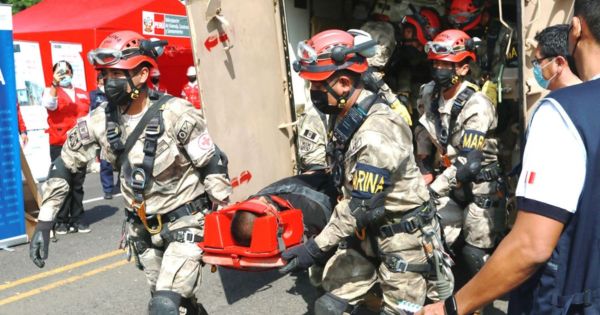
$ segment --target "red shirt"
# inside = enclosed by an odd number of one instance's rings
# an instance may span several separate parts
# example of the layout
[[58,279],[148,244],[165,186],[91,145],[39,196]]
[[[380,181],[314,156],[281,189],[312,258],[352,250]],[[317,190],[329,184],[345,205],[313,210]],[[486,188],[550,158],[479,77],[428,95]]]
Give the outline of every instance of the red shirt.
[[183,87],[182,92],[182,97],[191,103],[192,103],[195,108],[200,109],[201,109],[201,100],[200,96],[199,89],[197,82],[193,83],[189,82]]
[[49,127],[46,131],[49,135],[49,139],[50,145],[62,146],[66,140],[66,135],[69,130],[75,126],[78,118],[87,115],[89,111],[90,101],[86,92],[78,88],[74,88],[75,94],[75,100],[73,101],[62,87],[57,87],[57,108],[53,111],[48,110],[48,116],[47,120]]

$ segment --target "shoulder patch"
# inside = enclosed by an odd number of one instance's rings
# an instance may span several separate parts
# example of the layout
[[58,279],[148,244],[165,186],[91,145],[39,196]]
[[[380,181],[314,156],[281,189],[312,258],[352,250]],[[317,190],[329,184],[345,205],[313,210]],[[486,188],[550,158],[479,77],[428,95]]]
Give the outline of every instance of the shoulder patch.
[[357,163],[353,176],[352,185],[353,189],[352,196],[361,199],[370,199],[376,194],[382,191],[390,185],[390,173],[388,170],[361,163]]
[[299,152],[302,153],[307,153],[313,150],[314,145],[315,145],[314,143],[303,138],[300,138],[299,141]]
[[320,137],[319,134],[311,130],[307,129],[301,134],[302,139],[303,138],[309,140],[312,142],[317,143]]
[[475,130],[466,130],[462,138],[461,145],[461,152],[468,152],[472,150],[482,150],[484,145],[485,139],[485,133]]
[[82,147],[82,143],[80,139],[79,132],[78,134],[77,129],[73,128],[68,132],[67,139],[67,144],[70,150],[76,151],[77,150]]
[[87,123],[87,121],[83,120],[78,122],[77,123],[77,129],[79,133],[80,137],[80,139],[84,142],[92,141],[91,140],[91,138],[89,130]]
[[177,139],[180,143],[185,144],[186,144],[190,136],[195,125],[195,122],[190,120],[185,120],[177,133]]

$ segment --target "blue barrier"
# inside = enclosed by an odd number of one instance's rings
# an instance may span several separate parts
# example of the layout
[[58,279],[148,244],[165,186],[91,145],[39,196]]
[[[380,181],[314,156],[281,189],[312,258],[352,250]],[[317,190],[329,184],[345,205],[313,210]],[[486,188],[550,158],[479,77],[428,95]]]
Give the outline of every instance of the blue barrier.
[[27,242],[27,236],[25,232],[24,211],[20,157],[20,146],[18,138],[18,131],[16,107],[17,102],[16,93],[14,59],[11,6],[0,4],[0,248]]

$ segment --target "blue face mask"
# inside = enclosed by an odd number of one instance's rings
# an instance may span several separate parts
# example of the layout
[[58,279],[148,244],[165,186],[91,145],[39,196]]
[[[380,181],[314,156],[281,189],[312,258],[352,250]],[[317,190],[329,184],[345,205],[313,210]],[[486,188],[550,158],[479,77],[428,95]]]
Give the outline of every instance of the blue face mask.
[[553,60],[542,67],[541,65],[537,64],[534,65],[533,70],[534,76],[537,82],[542,88],[547,89],[549,85],[551,80],[555,78],[558,73],[556,73],[549,79],[545,79],[543,75],[543,68],[544,68],[552,62],[555,60],[553,58]]
[[65,76],[59,83],[59,85],[62,87],[69,87],[71,85],[72,81],[72,77],[68,76]]

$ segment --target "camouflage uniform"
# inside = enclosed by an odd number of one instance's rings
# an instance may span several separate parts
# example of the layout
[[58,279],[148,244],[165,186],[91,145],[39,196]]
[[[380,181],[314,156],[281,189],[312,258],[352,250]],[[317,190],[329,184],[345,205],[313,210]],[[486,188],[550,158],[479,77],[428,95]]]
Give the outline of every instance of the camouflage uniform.
[[[495,179],[489,181],[483,180],[478,180],[468,183],[457,183],[456,179],[457,163],[465,163],[466,159],[463,155],[458,154],[472,150],[478,150],[483,152],[483,171],[497,166],[498,143],[494,136],[494,131],[497,125],[497,118],[495,109],[488,98],[481,92],[476,92],[465,102],[464,106],[456,118],[453,128],[449,130],[448,143],[446,150],[442,147],[439,137],[441,126],[448,128],[450,124],[451,111],[455,98],[469,85],[474,86],[466,81],[461,84],[455,97],[449,100],[444,101],[442,95],[436,100],[434,96],[433,82],[428,83],[424,90],[432,92],[422,94],[422,101],[425,107],[425,112],[419,121],[429,134],[431,140],[438,150],[440,156],[446,152],[444,159],[448,159],[452,164],[441,173],[429,187],[439,196],[438,210],[441,217],[447,242],[452,245],[462,230],[467,244],[484,249],[492,249],[498,242],[504,227],[504,206],[503,199],[498,197],[498,193],[502,191],[501,183]],[[482,206],[480,199],[492,200],[492,206]]]
[[[232,191],[226,174],[210,174],[203,179],[199,172],[211,159],[215,153],[215,147],[207,130],[204,118],[189,102],[178,98],[172,98],[163,105],[162,112],[164,131],[158,139],[152,178],[149,182],[144,194],[147,216],[165,215],[174,210],[197,199],[206,192],[212,201],[218,204],[225,203]],[[132,220],[133,214],[128,208],[129,213],[128,228],[128,237],[133,248],[139,256],[139,267],[144,270],[152,292],[160,290],[174,291],[185,298],[194,297],[201,278],[201,260],[202,252],[194,242],[167,241],[163,233],[151,235],[139,221]],[[100,148],[109,162],[116,166],[117,158],[107,139],[106,132],[105,102],[89,116],[78,122],[77,126],[68,132],[68,140],[62,151],[61,156],[67,169],[71,172],[84,168],[89,160],[95,158],[96,150]],[[68,184],[64,179],[53,177],[44,184],[42,205],[39,220],[51,221],[63,201],[68,190]],[[132,165],[141,164],[144,157],[144,143],[145,135],[143,132],[138,141],[134,144],[122,166],[120,176],[121,190],[127,206],[131,205],[134,199],[131,183]],[[203,209],[196,209],[196,214],[183,216],[172,222],[165,222],[161,231],[183,229],[201,237],[203,233]],[[127,115],[119,115],[120,134],[123,144],[139,120]]]
[[314,170],[325,169],[327,166],[326,155],[327,133],[327,116],[310,105],[307,110],[299,117],[297,126],[298,134],[298,145],[299,167],[301,173]]
[[410,125],[412,125],[412,120],[409,112],[407,106],[400,101],[397,96],[387,84],[383,80],[385,75],[384,70],[396,47],[395,31],[393,26],[389,22],[369,21],[364,24],[360,29],[367,32],[379,43],[375,46],[376,52],[373,57],[368,58],[367,60],[375,79],[381,82],[381,86],[377,87],[379,93],[383,95],[387,102],[395,112],[396,112]]
[[[383,254],[395,254],[411,264],[426,264],[429,257],[424,248],[425,240],[420,229],[413,233],[398,233],[386,238],[371,232],[356,246],[344,246],[349,237],[355,234],[356,220],[349,205],[351,199],[359,195],[366,198],[382,191],[386,191],[384,224],[392,224],[408,212],[428,202],[429,195],[414,160],[412,152],[412,138],[410,129],[404,120],[383,102],[376,102],[369,111],[366,119],[350,140],[344,156],[344,172],[342,182],[343,199],[336,206],[329,222],[322,232],[315,238],[315,242],[321,250],[326,251],[342,243],[337,251],[325,266],[322,284],[324,289],[336,296],[348,300],[352,305],[361,302],[365,295],[378,280],[381,284],[386,311],[393,314],[400,313],[395,307],[400,300],[423,305],[425,301],[427,286],[426,280],[422,273],[408,272],[393,272],[383,263],[373,263]],[[439,226],[433,219],[424,226],[434,234],[439,232]],[[360,94],[357,103],[372,93],[365,90]],[[378,249],[374,249],[370,238],[373,238]],[[442,248],[436,241],[432,248]]]

